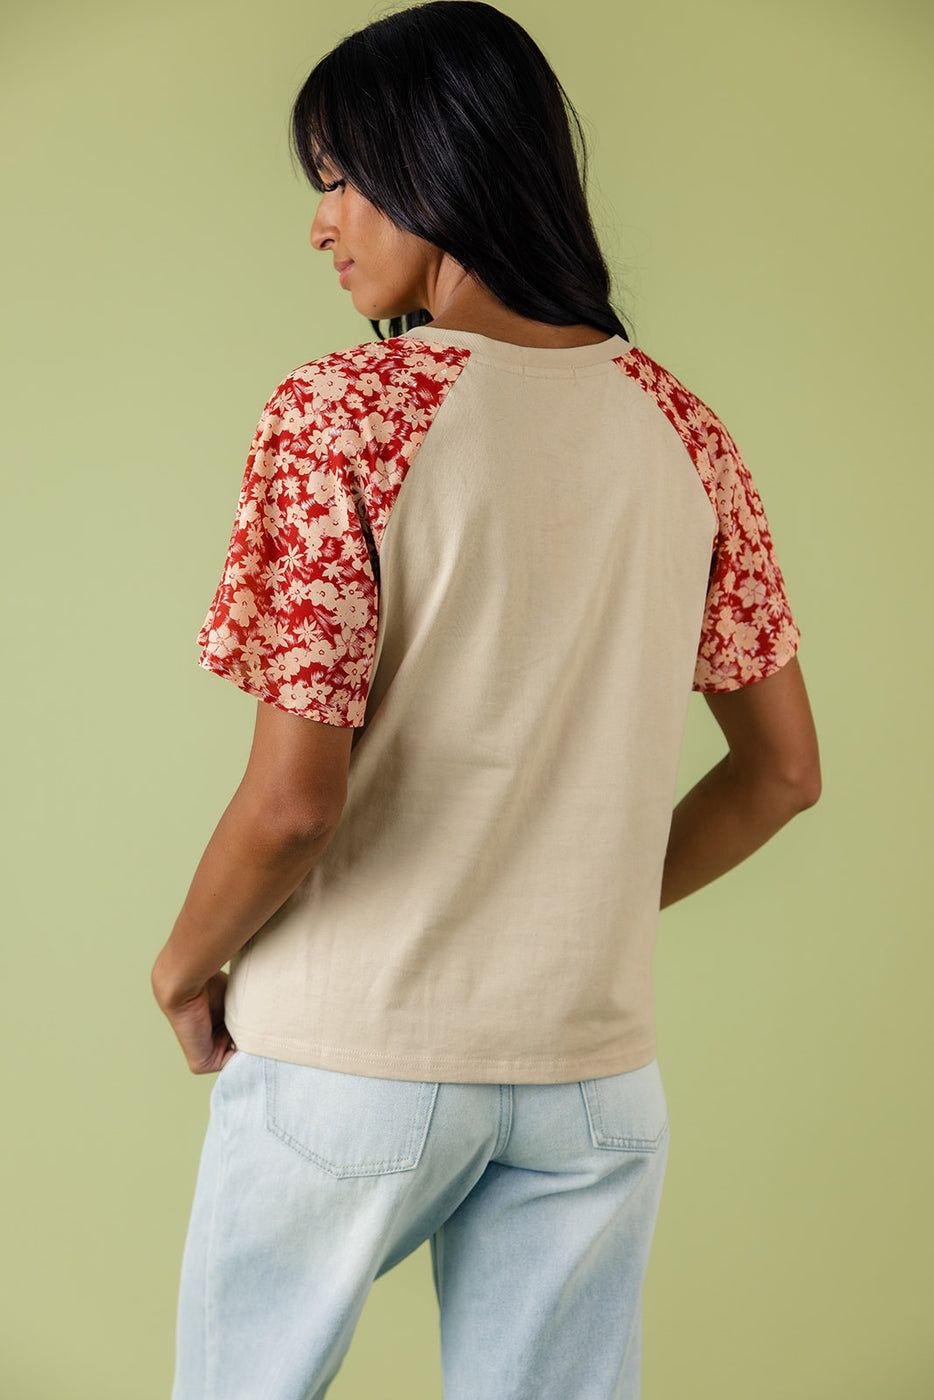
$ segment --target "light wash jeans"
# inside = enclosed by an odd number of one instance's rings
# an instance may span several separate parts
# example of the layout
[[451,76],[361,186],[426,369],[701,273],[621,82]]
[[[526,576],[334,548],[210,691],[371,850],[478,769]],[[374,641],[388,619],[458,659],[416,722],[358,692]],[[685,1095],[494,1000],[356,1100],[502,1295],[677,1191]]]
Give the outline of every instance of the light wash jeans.
[[179,1304],[178,1358],[173,1400],[321,1400],[339,1369],[372,1282],[430,1238],[440,1315],[445,1400],[635,1400],[640,1390],[641,1291],[662,1187],[668,1139],[666,1102],[657,1062],[619,1076],[555,1085],[436,1084],[364,1077],[300,1066],[237,1052],[216,1080],[184,1259]]

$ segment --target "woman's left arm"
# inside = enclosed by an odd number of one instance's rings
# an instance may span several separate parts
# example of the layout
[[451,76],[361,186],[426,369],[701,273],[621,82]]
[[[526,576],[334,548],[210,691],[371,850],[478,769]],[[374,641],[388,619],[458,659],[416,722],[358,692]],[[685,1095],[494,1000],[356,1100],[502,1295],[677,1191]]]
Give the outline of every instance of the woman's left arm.
[[172,1025],[193,1074],[218,1071],[234,1051],[222,1017],[226,977],[221,968],[278,909],[310,871],[332,838],[346,799],[347,776],[354,729],[324,724],[258,701],[253,742],[246,772],[205,850],[176,923],[152,970],[152,985],[156,1000]]

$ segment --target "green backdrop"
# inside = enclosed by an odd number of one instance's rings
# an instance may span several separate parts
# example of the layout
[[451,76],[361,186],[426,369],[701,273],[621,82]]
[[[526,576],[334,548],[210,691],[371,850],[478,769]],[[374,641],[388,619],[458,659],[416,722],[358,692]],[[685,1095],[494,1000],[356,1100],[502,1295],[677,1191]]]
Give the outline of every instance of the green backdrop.
[[[925,410],[930,402],[932,8],[923,0],[508,1],[553,61],[591,136],[593,205],[637,339],[715,407],[736,436],[763,493],[803,638],[801,654],[822,738],[825,797],[740,870],[663,916],[657,958],[660,1052],[672,1113],[672,1156],[646,1293],[645,1400],[919,1400],[934,1393],[929,1331],[930,1097],[931,474]],[[152,1400],[169,1395],[176,1278],[211,1082],[191,1078],[149,994],[148,974],[208,834],[243,770],[253,703],[197,667],[194,640],[218,578],[250,437],[268,392],[296,364],[372,335],[307,239],[315,199],[290,166],[285,137],[290,101],[314,59],[380,10],[358,0],[159,0],[4,0],[0,52],[5,139],[3,584],[6,832],[3,845],[4,1290],[0,1319],[0,1388],[12,1400]],[[435,1308],[425,1249],[376,1286],[333,1395],[336,1400],[433,1400],[441,1394]],[[697,699],[685,741],[684,782],[718,757],[718,733]]]

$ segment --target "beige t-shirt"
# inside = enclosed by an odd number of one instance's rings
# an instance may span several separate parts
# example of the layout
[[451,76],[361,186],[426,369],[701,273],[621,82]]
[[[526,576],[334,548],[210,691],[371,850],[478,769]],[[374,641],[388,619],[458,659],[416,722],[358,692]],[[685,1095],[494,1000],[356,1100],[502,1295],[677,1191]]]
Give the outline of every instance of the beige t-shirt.
[[681,737],[690,690],[730,690],[773,673],[793,655],[798,641],[759,497],[733,442],[715,415],[658,364],[620,338],[566,350],[522,347],[467,332],[425,328],[323,357],[289,374],[267,404],[251,449],[224,575],[201,634],[202,664],[271,704],[328,724],[356,726],[347,803],[335,836],[312,873],[233,961],[226,1020],[239,1048],[274,1058],[365,1075],[435,1081],[553,1083],[616,1074],[648,1063],[655,1055],[651,963]]

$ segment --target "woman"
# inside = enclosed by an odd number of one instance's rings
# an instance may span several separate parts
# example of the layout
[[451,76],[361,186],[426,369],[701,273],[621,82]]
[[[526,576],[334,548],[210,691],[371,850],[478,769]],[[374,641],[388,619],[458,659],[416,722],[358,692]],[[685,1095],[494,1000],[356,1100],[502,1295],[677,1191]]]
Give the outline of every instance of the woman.
[[[798,639],[760,501],[727,431],[711,411],[627,340],[589,217],[564,92],[533,40],[505,14],[471,0],[436,0],[385,18],[346,39],[313,70],[293,109],[294,147],[320,199],[310,235],[380,338],[324,357],[291,373],[269,400],[254,438],[225,571],[201,635],[202,663],[258,698],[255,735],[246,773],[205,852],[178,920],[153,970],[154,990],[195,1073],[219,1071],[183,1267],[175,1400],[306,1400],[323,1395],[341,1363],[371,1282],[427,1239],[432,1245],[447,1400],[599,1400],[639,1394],[640,1297],[667,1151],[667,1111],[655,1053],[650,966],[658,910],[736,865],[818,795],[818,749],[796,654]],[[728,754],[672,811],[681,732],[691,687],[702,690],[726,738]]]

